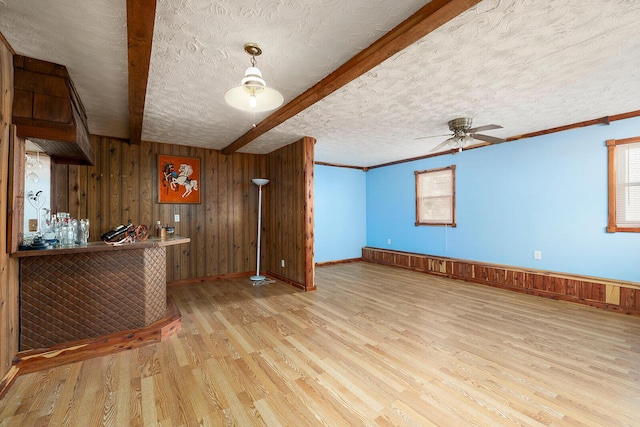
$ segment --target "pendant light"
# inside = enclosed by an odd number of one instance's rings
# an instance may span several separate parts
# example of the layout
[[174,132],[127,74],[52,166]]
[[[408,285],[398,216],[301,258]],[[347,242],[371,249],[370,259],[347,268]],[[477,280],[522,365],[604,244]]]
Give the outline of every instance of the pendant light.
[[247,43],[244,47],[245,52],[251,56],[251,67],[247,68],[245,75],[239,86],[229,89],[225,94],[225,101],[234,108],[249,112],[261,112],[273,110],[281,105],[284,100],[282,94],[275,89],[267,87],[260,71],[256,66],[256,57],[262,55],[262,49],[257,43]]

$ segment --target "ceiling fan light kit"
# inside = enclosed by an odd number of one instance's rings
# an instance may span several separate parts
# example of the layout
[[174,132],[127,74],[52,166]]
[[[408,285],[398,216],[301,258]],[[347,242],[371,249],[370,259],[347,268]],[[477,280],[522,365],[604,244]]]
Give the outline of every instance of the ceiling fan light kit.
[[244,47],[245,52],[251,56],[251,65],[245,72],[244,78],[241,81],[239,86],[230,89],[226,92],[224,97],[226,102],[231,106],[240,110],[250,112],[262,112],[272,110],[281,106],[284,100],[282,94],[275,89],[267,87],[261,72],[256,65],[256,57],[262,55],[262,49],[257,43],[246,43]]
[[459,136],[454,136],[446,140],[445,143],[453,147],[458,149],[458,151],[462,151],[462,147],[463,148],[469,145],[473,142],[473,138],[471,136],[467,135],[461,135]]

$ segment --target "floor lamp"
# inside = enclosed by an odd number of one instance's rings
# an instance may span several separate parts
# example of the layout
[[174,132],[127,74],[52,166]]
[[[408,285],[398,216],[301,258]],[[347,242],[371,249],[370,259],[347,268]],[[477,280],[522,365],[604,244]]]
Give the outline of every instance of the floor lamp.
[[256,262],[257,264],[256,275],[250,277],[250,280],[254,282],[254,285],[265,281],[265,276],[260,274],[260,265],[261,243],[261,236],[262,198],[262,187],[270,182],[268,179],[255,178],[251,181],[259,187],[259,198],[258,211],[257,234],[257,249]]

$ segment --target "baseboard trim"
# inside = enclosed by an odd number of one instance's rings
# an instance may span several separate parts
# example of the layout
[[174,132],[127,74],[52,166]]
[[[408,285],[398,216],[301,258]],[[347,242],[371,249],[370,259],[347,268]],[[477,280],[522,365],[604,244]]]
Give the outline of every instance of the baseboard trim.
[[358,257],[360,258],[355,258],[339,260],[331,261],[320,262],[316,263],[316,267],[328,266],[333,265],[343,264],[357,262],[363,261],[362,257]]
[[402,268],[447,277],[547,298],[568,301],[616,312],[635,315],[640,315],[640,283],[593,277],[495,264],[415,253],[369,247],[363,247],[363,261]]
[[166,286],[169,287],[186,285],[205,282],[208,281],[215,281],[225,279],[239,278],[244,277],[248,277],[255,273],[250,271],[246,272],[235,273],[220,275],[208,276],[190,279],[186,279],[169,282],[167,282]]
[[47,348],[30,350],[19,352],[13,359],[13,365],[0,382],[0,399],[18,376],[63,365],[145,346],[163,341],[180,330],[182,321],[182,316],[172,298],[167,297],[167,316],[143,328],[122,331],[98,337],[68,342]]
[[308,291],[315,290],[316,288],[314,284],[314,286],[309,288],[307,287],[303,284],[290,279],[273,272],[267,270],[266,275],[274,279],[284,282],[297,288],[301,290]]
[[[234,273],[231,274],[214,276],[210,276],[192,279],[188,279],[170,282],[167,283],[167,287],[181,286],[225,279],[231,279],[236,278],[249,277],[256,273],[253,271],[248,272]],[[299,289],[307,291],[316,289],[316,287],[308,288],[303,284],[287,278],[271,271],[267,271],[263,273],[267,276],[293,286]],[[363,260],[360,258],[358,259],[354,259],[354,261]]]

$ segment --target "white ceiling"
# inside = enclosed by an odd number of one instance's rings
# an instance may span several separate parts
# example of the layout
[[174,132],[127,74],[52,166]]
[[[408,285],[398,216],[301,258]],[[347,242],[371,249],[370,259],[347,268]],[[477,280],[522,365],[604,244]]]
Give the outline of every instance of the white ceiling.
[[[369,166],[424,155],[447,137],[414,140],[420,136],[448,134],[447,121],[457,117],[474,117],[474,125],[499,124],[505,128],[484,133],[494,136],[507,137],[640,109],[640,2],[633,0],[485,0],[308,109],[245,146],[241,152],[267,153],[307,135],[317,138],[316,161],[357,166]],[[224,91],[238,85],[249,62],[242,45],[257,41],[265,51],[257,63],[269,85],[281,91],[287,103],[428,3],[415,0],[158,0],[154,38],[142,136],[146,140],[222,149],[270,113],[245,114],[224,103]],[[0,29],[17,53],[66,65],[85,105],[91,134],[128,137],[126,0],[0,0]]]

